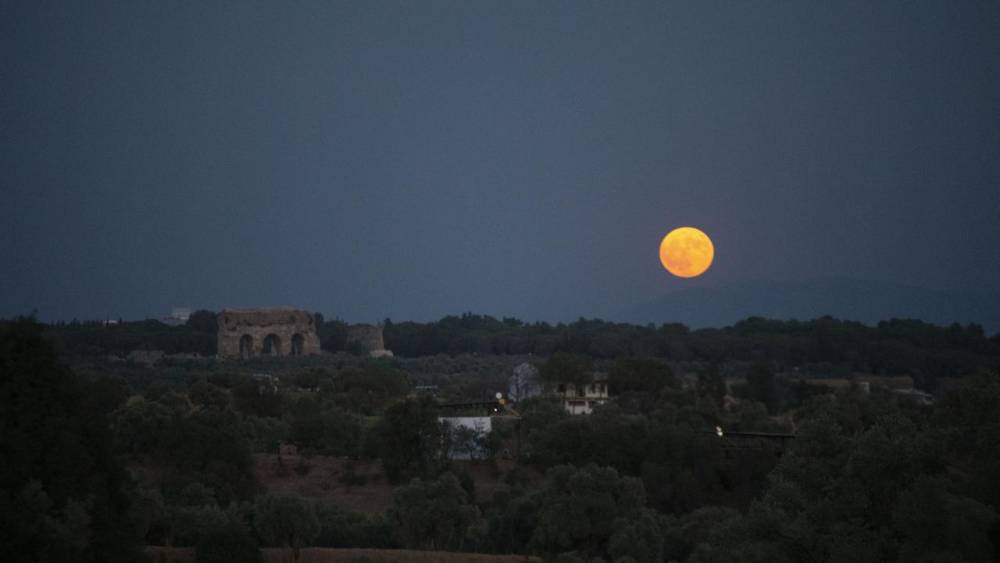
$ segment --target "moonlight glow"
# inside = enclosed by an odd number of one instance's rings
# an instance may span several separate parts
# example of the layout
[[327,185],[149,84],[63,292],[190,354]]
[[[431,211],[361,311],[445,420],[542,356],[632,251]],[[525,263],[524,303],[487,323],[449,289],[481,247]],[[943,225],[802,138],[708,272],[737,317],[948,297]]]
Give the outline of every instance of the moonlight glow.
[[711,266],[714,256],[714,247],[709,237],[701,230],[691,227],[682,227],[673,230],[662,239],[659,249],[659,255],[662,265],[673,275],[684,278],[696,277],[702,274]]

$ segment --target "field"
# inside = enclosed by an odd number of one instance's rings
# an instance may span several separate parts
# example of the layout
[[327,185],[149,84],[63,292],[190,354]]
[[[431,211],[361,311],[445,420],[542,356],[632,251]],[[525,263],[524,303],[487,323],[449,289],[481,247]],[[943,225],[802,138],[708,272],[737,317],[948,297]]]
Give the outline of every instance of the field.
[[[392,487],[385,479],[377,461],[356,461],[330,456],[310,456],[263,454],[254,454],[255,474],[259,483],[270,492],[287,493],[329,502],[356,512],[372,515],[384,513],[391,501]],[[513,467],[513,461],[497,459],[496,463],[457,461],[453,462],[458,471],[468,473],[475,483],[477,502],[488,501],[505,473]],[[364,483],[347,484],[345,476],[352,471],[355,478],[364,478]],[[522,468],[522,472],[537,480],[542,477]]]

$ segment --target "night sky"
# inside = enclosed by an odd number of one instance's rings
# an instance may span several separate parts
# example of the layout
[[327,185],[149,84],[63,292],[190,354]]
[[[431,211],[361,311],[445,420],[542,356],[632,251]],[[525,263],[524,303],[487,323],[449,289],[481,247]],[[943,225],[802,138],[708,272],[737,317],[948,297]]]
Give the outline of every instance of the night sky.
[[[352,321],[430,319],[465,311],[548,320],[614,316],[668,296],[752,284],[786,286],[823,280],[847,280],[994,296],[1000,293],[1000,4],[993,2],[459,2],[0,2],[0,317],[36,311],[41,319],[160,318],[174,306],[205,308],[293,305]],[[715,265],[701,278],[682,280],[665,273],[656,254],[660,240],[672,227],[695,225],[713,237]]]

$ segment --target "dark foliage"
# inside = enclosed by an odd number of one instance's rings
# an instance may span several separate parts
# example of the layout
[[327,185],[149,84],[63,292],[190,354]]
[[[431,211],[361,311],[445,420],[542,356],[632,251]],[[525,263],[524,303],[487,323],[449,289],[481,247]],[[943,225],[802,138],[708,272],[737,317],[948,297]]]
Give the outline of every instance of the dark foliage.
[[[120,346],[152,347],[158,330],[138,324],[116,334],[111,327],[84,325],[48,327],[50,334],[70,334],[64,357],[78,359],[79,377],[56,364],[54,352],[41,341],[42,327],[27,321],[3,325],[0,505],[2,560],[135,561],[137,536],[151,543],[195,546],[199,561],[258,560],[258,543],[273,546],[401,547],[537,554],[554,561],[991,561],[1000,552],[1000,455],[1000,378],[996,374],[999,341],[974,326],[937,327],[914,321],[889,321],[872,327],[825,318],[803,323],[749,319],[726,329],[690,331],[679,325],[640,327],[586,320],[555,326],[464,314],[428,324],[385,322],[386,339],[402,358],[378,361],[347,354],[241,363],[211,362],[140,364],[80,358],[81,349],[97,354]],[[481,400],[504,386],[512,368],[526,357],[492,354],[537,353],[542,377],[550,382],[581,382],[594,371],[607,372],[612,401],[588,416],[569,416],[555,399],[535,398],[516,404],[520,419],[484,438],[490,444],[517,439],[518,460],[465,463],[445,459],[448,443],[434,398],[408,396],[412,383],[431,386],[439,401]],[[251,451],[275,451],[277,443],[291,441],[310,457],[286,466],[287,476],[323,477],[313,454],[377,458],[396,490],[386,515],[366,516],[311,499],[263,492],[254,480]],[[874,385],[828,388],[800,381],[797,373],[848,376],[853,372],[911,375],[924,388],[937,388],[937,405],[922,405]],[[733,449],[714,432],[716,425],[728,431],[796,432],[788,447]],[[378,486],[379,474],[353,472],[356,460],[330,486]],[[208,336],[215,316],[199,311],[177,334]],[[336,350],[342,323],[318,321],[326,350]],[[112,452],[127,456],[137,484],[133,487]],[[492,471],[501,484],[484,486],[482,471]],[[415,360],[404,356],[429,352],[443,354]]]
[[389,323],[384,326],[386,346],[400,356],[471,353],[490,354],[533,354],[545,356],[558,352],[578,354],[597,359],[658,356],[677,361],[700,361],[715,364],[731,361],[751,362],[765,360],[779,366],[816,366],[819,370],[841,365],[847,371],[913,375],[920,387],[934,389],[939,378],[972,374],[981,369],[997,370],[1000,366],[1000,337],[987,338],[979,325],[953,325],[942,327],[915,320],[889,320],[872,327],[860,323],[824,317],[809,321],[779,321],[753,317],[726,328],[690,331],[682,325],[640,326],[584,319],[568,324],[524,323],[515,319],[500,320],[487,316],[465,314],[427,323]]
[[395,404],[387,409],[382,419],[370,434],[374,443],[370,447],[377,452],[387,476],[394,482],[400,482],[416,477],[435,476],[443,466],[441,446],[443,442],[443,429],[438,420],[437,410],[431,399],[425,397],[417,399],[408,399]]
[[42,327],[31,320],[19,320],[0,326],[0,448],[3,460],[0,464],[0,543],[5,561],[120,561],[141,560],[138,534],[128,518],[130,482],[121,463],[113,454],[112,439],[106,423],[106,411],[119,401],[114,384],[89,383],[76,377],[68,369],[57,364],[52,347],[42,337]]
[[206,331],[205,312],[197,312],[202,314],[197,317],[192,315],[195,324],[169,326],[157,320],[149,320],[108,325],[97,322],[80,323],[76,322],[55,324],[46,326],[47,332],[56,343],[60,353],[72,357],[105,357],[111,355],[122,357],[135,350],[161,350],[168,354],[196,354],[213,357],[216,353],[217,343],[216,329]]
[[260,563],[263,559],[258,544],[245,525],[239,522],[226,521],[223,525],[209,529],[196,544],[195,555],[195,563]]

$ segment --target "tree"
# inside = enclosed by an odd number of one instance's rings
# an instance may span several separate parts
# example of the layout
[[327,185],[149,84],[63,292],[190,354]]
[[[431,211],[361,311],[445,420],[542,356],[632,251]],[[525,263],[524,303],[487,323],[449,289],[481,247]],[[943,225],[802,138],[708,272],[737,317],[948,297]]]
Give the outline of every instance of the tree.
[[299,446],[321,454],[347,456],[356,456],[360,446],[361,425],[357,416],[335,407],[327,408],[318,400],[313,397],[304,397],[295,403],[290,419],[290,438]]
[[88,384],[88,393],[83,399],[90,402],[93,408],[98,412],[107,415],[124,405],[130,394],[128,383],[120,376],[100,376]]
[[209,408],[224,409],[229,406],[229,397],[225,390],[217,386],[205,381],[199,381],[188,388],[188,396],[192,403],[203,408]]
[[721,542],[717,541],[716,537],[725,534],[734,523],[741,521],[742,517],[738,511],[732,508],[715,506],[705,506],[678,517],[669,517],[664,520],[664,558],[668,561],[686,561],[692,553],[699,545],[710,546]]
[[[628,477],[621,478],[615,469],[589,465],[581,469],[565,465],[552,468],[547,473],[546,485],[540,493],[540,504],[537,524],[531,541],[533,546],[547,553],[558,553],[571,549],[593,556],[607,556],[610,540],[616,536],[615,548],[618,553],[634,556],[653,557],[657,561],[663,550],[662,538],[657,534],[650,534],[652,513],[644,506],[645,495],[641,481]],[[628,548],[624,545],[627,540],[650,542]]]
[[322,369],[313,368],[308,370],[296,372],[293,377],[293,381],[296,387],[303,389],[318,389],[321,383],[329,379],[328,373]]
[[553,385],[559,383],[563,384],[584,385],[590,382],[592,377],[591,371],[593,363],[589,357],[581,355],[563,352],[556,352],[540,367],[540,379]]
[[186,412],[175,412],[158,402],[135,400],[118,412],[115,419],[115,428],[120,450],[172,470],[170,483],[165,483],[164,494],[177,496],[183,488],[195,480],[212,489],[223,507],[233,500],[251,498],[255,491],[250,443],[246,435],[246,425],[232,410],[202,409]]
[[608,375],[609,393],[618,394],[629,392],[647,393],[655,396],[665,387],[677,387],[677,382],[669,365],[660,360],[649,359],[625,358],[617,360]]
[[892,516],[893,526],[903,538],[900,548],[900,560],[918,562],[947,561],[992,561],[994,550],[989,535],[991,526],[995,526],[999,519],[995,510],[975,500],[957,495],[950,491],[954,486],[948,479],[920,476],[900,495]]
[[90,392],[89,384],[58,363],[53,348],[42,336],[42,327],[29,318],[0,324],[0,449],[4,453],[0,469],[0,545],[4,546],[4,561],[133,561],[141,559],[137,530],[128,519],[130,481],[121,462],[113,455],[112,436],[105,415],[107,405],[102,401],[83,400]]
[[608,552],[612,559],[617,562],[627,558],[638,563],[657,563],[663,560],[664,544],[660,522],[656,514],[650,510],[645,510],[641,516],[626,523],[620,524],[609,539]]
[[530,438],[530,462],[539,467],[548,467],[559,464],[574,464],[583,465],[589,463],[613,467],[620,471],[634,475],[638,474],[643,459],[648,455],[649,449],[647,419],[640,415],[624,415],[618,405],[610,404],[585,417],[573,416],[562,417],[535,432]]
[[263,558],[256,540],[252,536],[243,522],[228,520],[223,525],[210,529],[203,535],[196,545],[195,552],[195,563],[262,563]]
[[468,497],[458,480],[452,473],[446,473],[433,481],[413,480],[408,484],[397,488],[393,493],[392,503],[387,513],[387,519],[393,527],[397,539],[402,546],[421,549],[462,551],[464,546],[468,529],[478,516],[478,510],[468,502]]
[[195,546],[202,542],[204,536],[211,531],[221,528],[226,525],[229,516],[215,504],[191,506],[177,504],[168,507],[165,514],[166,524],[166,537],[168,545],[185,546]]
[[747,384],[746,388],[747,396],[752,399],[764,403],[772,414],[777,411],[779,399],[779,390],[773,373],[766,364],[758,362],[753,365],[750,372],[747,377]]
[[294,558],[298,559],[301,548],[307,546],[318,536],[320,529],[318,520],[311,504],[302,498],[291,496],[269,494],[257,498],[253,514],[254,527],[266,546],[293,548]]
[[406,373],[383,361],[371,360],[365,362],[361,368],[351,367],[342,370],[334,377],[332,389],[334,400],[343,408],[368,416],[376,414],[389,402],[405,395],[409,386]]
[[408,399],[391,406],[373,432],[384,471],[392,482],[399,482],[408,478],[433,476],[443,467],[444,455],[441,446],[444,437],[442,425],[438,421],[436,406],[428,396],[415,399]]
[[232,391],[237,408],[241,413],[263,417],[280,417],[282,413],[283,396],[274,384],[266,380],[261,380],[251,377],[246,377],[235,385]]
[[[989,505],[1000,508],[1000,481],[996,477],[1000,472],[1000,457],[996,454],[1000,448],[1000,374],[983,373],[974,377],[968,378],[957,388],[943,396],[933,415],[934,426],[942,433],[942,438],[954,462],[969,475],[967,494]],[[1000,530],[998,530],[998,549],[1000,549]]]
[[218,325],[217,314],[213,312],[205,310],[197,310],[191,313],[185,325],[197,332],[215,335],[218,331]]
[[523,492],[519,486],[500,485],[495,489],[485,515],[486,531],[480,545],[487,550],[499,553],[525,553],[537,524],[538,495]]
[[552,426],[570,417],[561,404],[545,398],[539,397],[519,402],[518,407],[522,417],[520,428],[520,432],[523,443],[521,447],[521,456],[526,460],[538,463],[543,466],[551,465],[552,452],[547,450],[548,435]]
[[713,366],[698,373],[697,388],[699,396],[706,397],[712,400],[715,405],[722,407],[725,394],[727,393],[726,385],[724,380],[719,372],[717,367]]
[[389,548],[394,546],[391,527],[387,521],[380,515],[370,517],[360,513],[350,511],[333,504],[323,503],[317,503],[314,507],[320,526],[320,531],[315,541],[315,545],[322,547],[355,548]]
[[139,399],[130,402],[116,413],[113,418],[116,443],[119,451],[140,456],[156,454],[171,440],[169,435],[174,415],[169,408],[157,401]]

